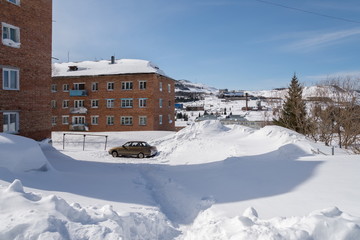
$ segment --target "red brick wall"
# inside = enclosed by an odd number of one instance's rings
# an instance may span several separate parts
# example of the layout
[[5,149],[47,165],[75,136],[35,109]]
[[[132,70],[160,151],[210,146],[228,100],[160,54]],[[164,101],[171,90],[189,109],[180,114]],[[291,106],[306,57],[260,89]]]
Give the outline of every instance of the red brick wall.
[[[52,0],[21,0],[20,6],[15,5],[5,0],[0,0],[0,24],[3,22],[20,28],[20,48],[15,48],[4,45],[0,42],[0,132],[3,132],[3,117],[1,112],[6,111],[19,111],[20,125],[19,134],[39,140],[50,136],[51,125],[50,120],[51,113],[50,104],[51,65],[52,18]],[[14,67],[20,69],[20,90],[3,90],[2,72],[2,67]],[[2,34],[2,27],[0,30],[0,37]]]
[[[57,124],[51,129],[54,131],[69,131],[69,125],[62,124],[62,115],[68,115],[70,125],[72,116],[85,116],[90,131],[135,131],[158,130],[175,131],[174,118],[174,101],[175,97],[174,88],[174,81],[167,77],[151,73],[143,74],[127,74],[99,76],[65,77],[53,77],[52,83],[57,85],[57,92],[52,93],[52,99],[56,101],[57,107],[52,110],[52,115],[57,117]],[[75,97],[70,97],[69,92],[63,92],[63,84],[68,84],[71,90],[73,87],[73,83],[85,83],[85,88],[88,94],[87,96]],[[88,110],[86,114],[74,114],[70,113],[70,108],[74,107],[74,100],[80,100],[83,99],[85,108]],[[121,108],[121,98],[133,98],[133,108]],[[121,125],[121,116],[133,116],[133,124],[130,126]],[[121,86],[122,82],[128,81],[133,82],[133,90],[122,90]],[[106,108],[106,101],[109,97],[115,99],[115,104],[114,108]],[[139,98],[148,98],[146,108],[139,108]],[[99,115],[99,125],[91,125],[91,115]],[[147,126],[139,126],[139,116],[147,116]],[[99,108],[91,108],[91,99],[99,99]],[[114,116],[114,125],[106,125],[106,116]],[[139,89],[139,80],[145,80],[147,85],[146,90]],[[107,82],[114,82],[114,91],[108,91],[107,87]],[[62,108],[62,100],[69,100],[69,108],[66,109]],[[98,82],[98,91],[91,91],[92,82]],[[163,115],[163,124],[159,125],[159,115]],[[160,97],[163,99],[163,105],[160,109],[159,102]],[[160,91],[160,83],[162,81],[163,91]],[[168,122],[168,115],[171,116],[172,122]],[[170,94],[168,91],[168,84],[170,84]]]

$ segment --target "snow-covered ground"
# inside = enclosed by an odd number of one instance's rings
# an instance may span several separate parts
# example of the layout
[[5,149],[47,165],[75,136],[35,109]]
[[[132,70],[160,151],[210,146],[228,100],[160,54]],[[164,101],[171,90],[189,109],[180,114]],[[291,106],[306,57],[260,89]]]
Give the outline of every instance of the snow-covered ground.
[[197,239],[294,239],[298,240],[321,239],[360,239],[360,158],[337,148],[333,157],[329,148],[320,143],[315,143],[303,136],[287,129],[271,126],[256,130],[240,126],[224,126],[216,121],[206,121],[191,125],[178,132],[130,132],[108,133],[108,148],[123,143],[128,140],[145,140],[158,147],[159,153],[155,158],[112,158],[104,148],[104,139],[100,137],[88,137],[83,152],[81,136],[66,136],[63,150],[63,133],[53,133],[53,147],[45,142],[40,143],[17,136],[0,134],[0,223],[0,239]]

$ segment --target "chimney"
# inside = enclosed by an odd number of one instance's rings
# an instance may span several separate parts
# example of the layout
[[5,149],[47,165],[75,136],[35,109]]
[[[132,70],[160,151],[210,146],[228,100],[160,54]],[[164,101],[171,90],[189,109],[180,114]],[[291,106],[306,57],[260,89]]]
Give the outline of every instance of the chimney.
[[115,64],[115,56],[111,56],[111,64]]

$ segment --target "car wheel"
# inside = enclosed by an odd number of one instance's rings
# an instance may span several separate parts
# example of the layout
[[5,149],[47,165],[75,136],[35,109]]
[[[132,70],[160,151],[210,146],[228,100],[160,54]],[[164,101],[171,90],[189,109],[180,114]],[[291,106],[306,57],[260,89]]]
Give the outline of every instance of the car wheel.
[[118,155],[117,151],[113,151],[112,154],[113,157],[118,157]]
[[144,154],[143,153],[139,153],[138,156],[138,158],[144,158]]

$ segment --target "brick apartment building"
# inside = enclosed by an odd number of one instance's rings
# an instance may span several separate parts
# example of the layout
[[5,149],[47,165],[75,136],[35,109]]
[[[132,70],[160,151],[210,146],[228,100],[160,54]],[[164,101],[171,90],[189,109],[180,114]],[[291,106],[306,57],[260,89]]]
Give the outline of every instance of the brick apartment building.
[[111,61],[89,61],[74,63],[55,63],[53,67],[52,90],[52,131],[89,131],[93,132],[106,131],[136,131],[159,130],[175,131],[174,119],[175,81],[164,74],[159,68],[148,61],[142,60],[126,59],[116,60],[113,56]]
[[52,0],[0,0],[0,22],[1,26],[0,61],[0,132],[17,134],[38,140],[50,137],[51,125],[51,110],[50,106],[51,94],[49,91],[51,84],[51,66],[52,22]]

